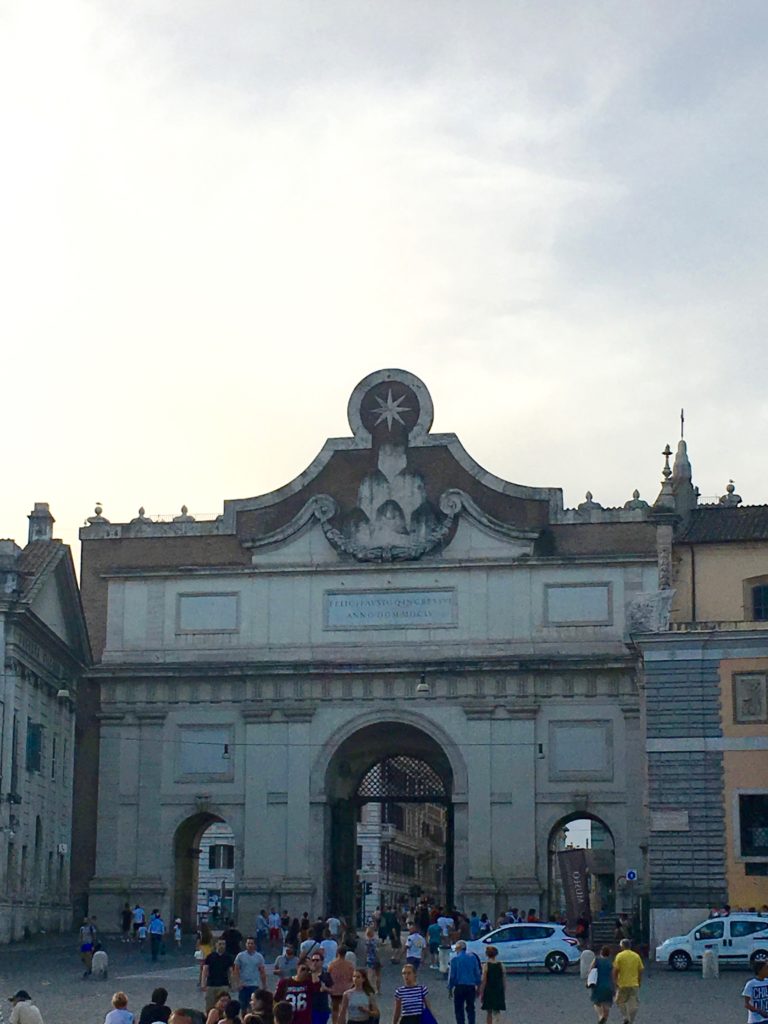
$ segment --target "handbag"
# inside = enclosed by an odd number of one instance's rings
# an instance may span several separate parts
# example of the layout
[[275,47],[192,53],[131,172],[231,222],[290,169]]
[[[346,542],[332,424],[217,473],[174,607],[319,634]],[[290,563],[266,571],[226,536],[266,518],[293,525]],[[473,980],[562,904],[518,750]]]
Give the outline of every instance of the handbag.
[[439,1024],[428,1006],[424,1005],[422,1010],[421,1017],[421,1024]]
[[596,986],[598,981],[598,971],[596,966],[593,966],[590,970],[587,977],[586,984],[586,988],[591,988]]

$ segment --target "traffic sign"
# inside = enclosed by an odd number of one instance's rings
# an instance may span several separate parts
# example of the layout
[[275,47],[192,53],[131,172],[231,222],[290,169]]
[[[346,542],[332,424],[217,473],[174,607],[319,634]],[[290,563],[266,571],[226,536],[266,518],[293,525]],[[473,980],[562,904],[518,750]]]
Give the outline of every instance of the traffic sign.
[[626,878],[628,882],[635,882],[638,878],[638,874],[637,870],[633,869],[626,870]]

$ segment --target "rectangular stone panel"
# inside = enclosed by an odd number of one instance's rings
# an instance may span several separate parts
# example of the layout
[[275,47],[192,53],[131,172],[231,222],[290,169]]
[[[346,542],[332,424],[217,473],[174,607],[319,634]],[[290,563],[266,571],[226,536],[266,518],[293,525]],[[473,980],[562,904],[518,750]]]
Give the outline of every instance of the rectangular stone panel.
[[733,676],[733,685],[734,722],[740,724],[765,723],[768,719],[768,677],[764,674],[749,673]]
[[544,587],[544,622],[549,625],[611,625],[613,620],[611,583],[565,584],[551,584]]
[[549,722],[549,781],[609,781],[613,779],[613,730],[611,720],[585,721],[564,720]]
[[231,727],[226,725],[182,725],[178,727],[177,776],[183,779],[193,777],[197,779],[210,778],[224,779],[232,777],[234,756]]
[[238,631],[239,607],[239,595],[235,593],[180,593],[177,598],[177,633],[198,632],[209,633],[216,632],[234,632]]
[[324,596],[324,628],[328,630],[357,629],[420,628],[452,627],[457,625],[456,593],[454,588],[422,589],[350,591],[325,591]]

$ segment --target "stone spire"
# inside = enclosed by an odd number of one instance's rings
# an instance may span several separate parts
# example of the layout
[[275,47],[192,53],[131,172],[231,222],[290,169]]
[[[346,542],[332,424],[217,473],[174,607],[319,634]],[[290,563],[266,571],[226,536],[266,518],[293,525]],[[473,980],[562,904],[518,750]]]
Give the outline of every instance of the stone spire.
[[673,485],[670,479],[672,475],[672,471],[670,467],[669,461],[672,451],[668,443],[663,452],[665,459],[665,463],[662,472],[663,479],[659,494],[653,506],[654,511],[661,512],[676,513]]
[[55,520],[50,512],[49,505],[47,502],[36,502],[32,511],[28,517],[29,521],[28,542],[50,542],[53,538],[53,527]]
[[679,516],[686,517],[697,504],[698,500],[698,493],[692,482],[692,468],[688,455],[686,442],[682,437],[678,443],[672,471],[671,479],[675,508]]

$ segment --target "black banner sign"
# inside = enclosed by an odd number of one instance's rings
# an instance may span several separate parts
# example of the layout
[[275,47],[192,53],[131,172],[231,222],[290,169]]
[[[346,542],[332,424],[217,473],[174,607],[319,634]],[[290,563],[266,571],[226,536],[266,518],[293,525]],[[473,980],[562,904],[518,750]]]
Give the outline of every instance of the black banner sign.
[[574,927],[578,918],[591,919],[588,882],[585,851],[581,849],[558,851],[557,856],[559,868],[563,884],[566,906],[566,914],[569,927]]

